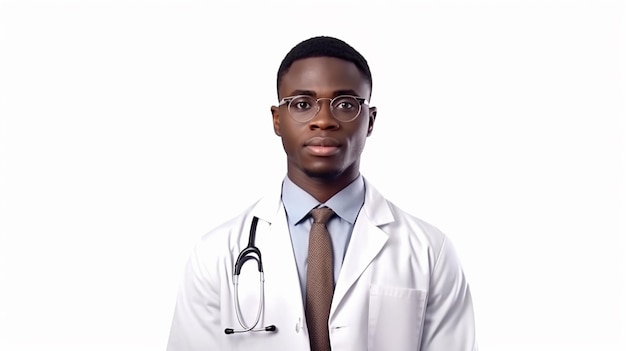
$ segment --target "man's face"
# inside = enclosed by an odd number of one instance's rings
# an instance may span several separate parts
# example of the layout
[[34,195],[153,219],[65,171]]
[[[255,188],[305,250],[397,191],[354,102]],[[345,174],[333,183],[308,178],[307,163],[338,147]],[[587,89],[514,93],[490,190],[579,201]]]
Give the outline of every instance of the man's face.
[[[291,117],[286,104],[271,107],[275,133],[281,137],[288,161],[288,174],[291,180],[297,183],[301,179],[319,178],[321,180],[353,180],[359,173],[360,156],[364,148],[366,139],[372,131],[376,113],[376,108],[363,105],[357,118],[349,122],[342,122],[333,117],[328,100],[321,100],[319,113],[309,122],[298,122]],[[368,99],[370,95],[370,85],[353,63],[332,57],[316,57],[295,61],[281,80],[278,91],[280,98],[297,95],[307,95],[317,98],[333,98],[340,95],[351,95]]]

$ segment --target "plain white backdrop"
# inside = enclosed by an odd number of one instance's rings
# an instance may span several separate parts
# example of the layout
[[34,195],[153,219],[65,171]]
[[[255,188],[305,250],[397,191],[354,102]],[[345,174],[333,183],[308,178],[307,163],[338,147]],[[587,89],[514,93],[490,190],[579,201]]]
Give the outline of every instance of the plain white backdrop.
[[76,1],[28,1],[2,1],[0,7],[0,350],[164,350],[177,289],[188,253],[199,236],[240,212],[270,188],[278,186],[286,170],[282,145],[271,129],[270,106],[276,103],[275,78],[280,59],[298,42],[314,35],[333,35],[349,42],[369,60],[374,78],[372,104],[379,108],[377,123],[363,155],[362,172],[387,197],[415,215],[439,227],[453,239],[473,291],[480,350],[626,350],[626,223],[625,18],[623,1],[351,1]]

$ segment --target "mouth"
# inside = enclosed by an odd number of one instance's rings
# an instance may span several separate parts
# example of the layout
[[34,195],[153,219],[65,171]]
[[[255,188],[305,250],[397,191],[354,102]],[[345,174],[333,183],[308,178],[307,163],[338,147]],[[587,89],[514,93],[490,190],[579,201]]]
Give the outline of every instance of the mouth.
[[315,156],[330,156],[334,155],[340,151],[341,145],[337,139],[326,137],[314,137],[308,140],[307,140],[304,146],[306,150],[310,153]]

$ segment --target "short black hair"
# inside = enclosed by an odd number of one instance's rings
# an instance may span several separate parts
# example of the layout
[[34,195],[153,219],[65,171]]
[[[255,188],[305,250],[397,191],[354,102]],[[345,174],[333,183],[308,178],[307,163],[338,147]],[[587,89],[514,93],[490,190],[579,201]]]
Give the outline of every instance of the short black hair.
[[369,83],[371,90],[372,86],[372,75],[368,64],[365,58],[355,49],[344,41],[333,37],[325,36],[318,36],[302,41],[290,50],[280,64],[277,76],[277,91],[282,78],[287,72],[293,63],[297,60],[314,57],[332,57],[348,61],[354,64],[364,77]]

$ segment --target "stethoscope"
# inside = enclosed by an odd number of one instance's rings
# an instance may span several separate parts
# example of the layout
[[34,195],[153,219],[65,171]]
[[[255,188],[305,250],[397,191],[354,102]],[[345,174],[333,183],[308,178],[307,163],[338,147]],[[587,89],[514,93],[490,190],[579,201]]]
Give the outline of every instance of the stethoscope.
[[[268,332],[277,332],[277,326],[271,325],[255,329],[259,323],[264,307],[264,275],[260,249],[255,246],[256,229],[259,218],[253,217],[250,229],[249,241],[247,247],[241,251],[235,263],[233,274],[234,298],[234,305],[238,321],[242,329],[225,328],[225,334],[265,331]],[[243,318],[239,302],[238,283],[240,273],[243,266],[248,260],[253,260],[257,262],[258,269],[260,276],[260,298],[256,318],[253,324],[247,325]]]

